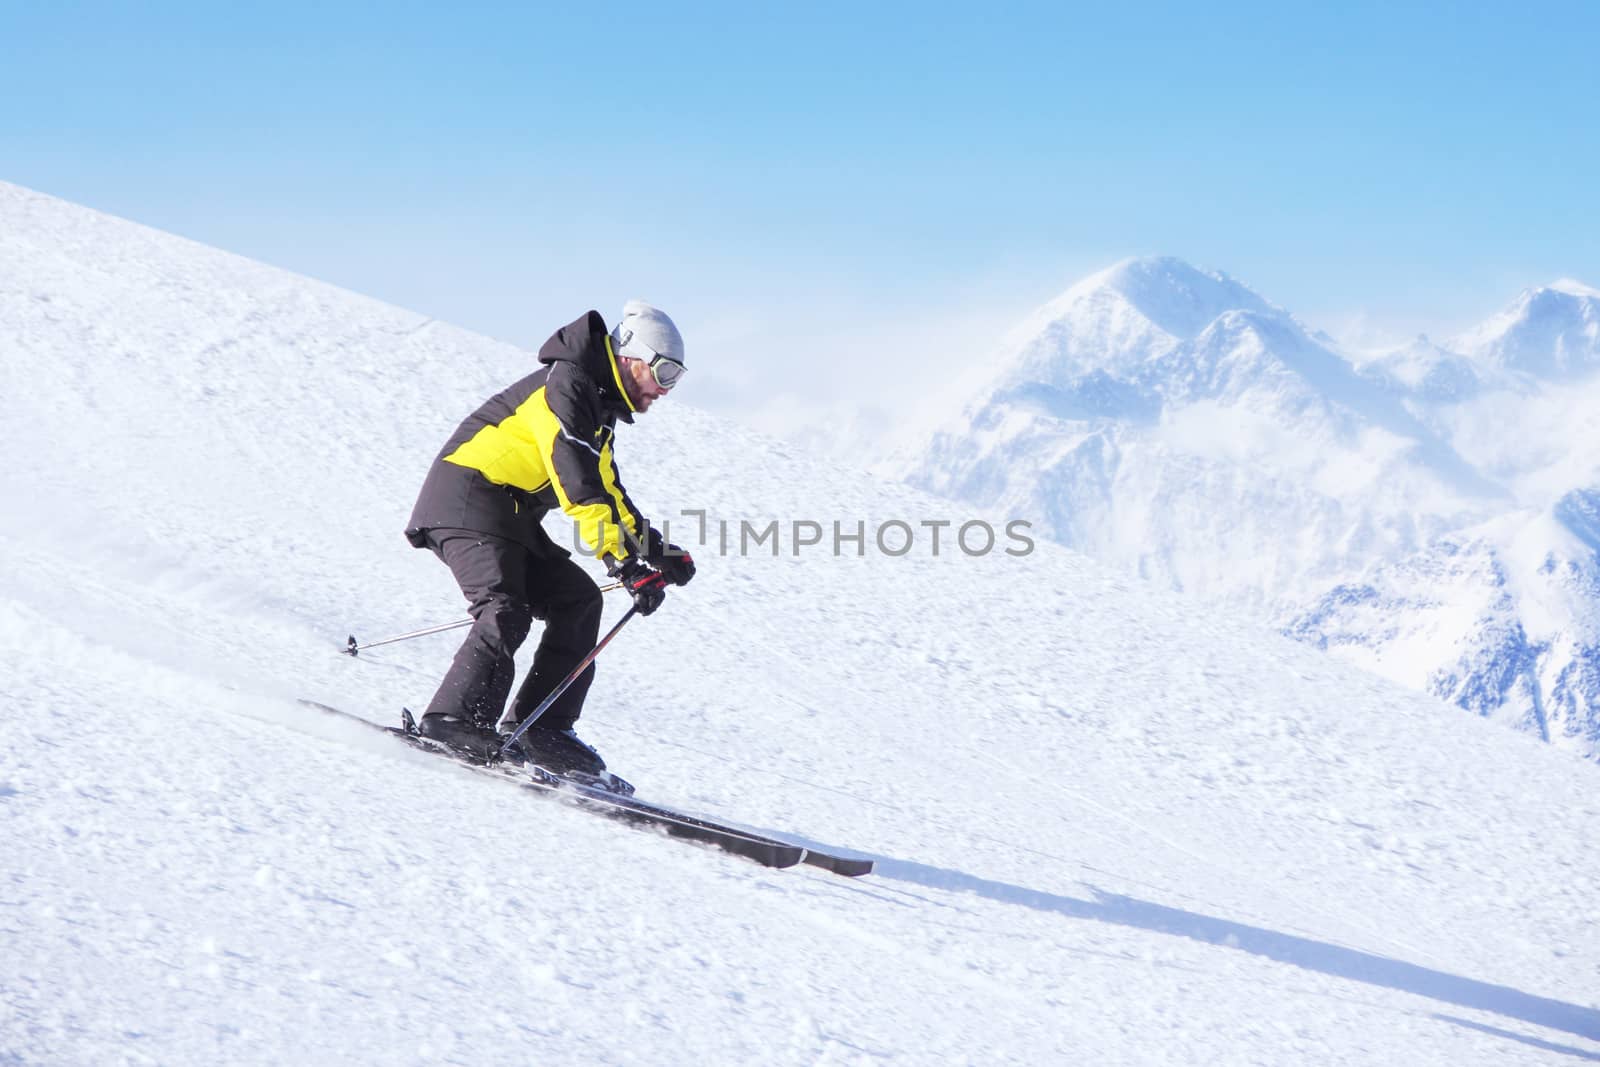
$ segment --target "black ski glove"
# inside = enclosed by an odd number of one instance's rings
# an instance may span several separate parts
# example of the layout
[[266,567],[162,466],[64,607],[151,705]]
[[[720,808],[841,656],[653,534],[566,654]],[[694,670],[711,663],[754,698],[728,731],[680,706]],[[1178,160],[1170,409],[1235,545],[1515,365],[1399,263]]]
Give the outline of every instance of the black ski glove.
[[630,594],[640,615],[651,615],[662,603],[665,597],[666,580],[662,572],[648,566],[637,557],[631,557],[611,570],[612,577],[621,580],[626,591]]
[[646,558],[649,563],[662,572],[667,582],[677,586],[686,585],[696,574],[695,565],[689,553],[678,545],[666,542],[660,531],[652,527],[648,531]]

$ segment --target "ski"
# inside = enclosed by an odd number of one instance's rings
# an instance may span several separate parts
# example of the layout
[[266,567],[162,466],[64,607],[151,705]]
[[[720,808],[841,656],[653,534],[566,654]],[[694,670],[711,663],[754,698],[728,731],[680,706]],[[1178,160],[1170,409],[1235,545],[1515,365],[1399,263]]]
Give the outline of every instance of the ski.
[[417,735],[407,712],[401,728],[384,726],[330,705],[302,698],[300,704],[389,735],[413,747],[443,757],[469,769],[496,778],[565,803],[575,808],[638,827],[663,831],[672,837],[704,843],[772,868],[788,868],[802,863],[849,878],[871,873],[874,861],[840,856],[783,841],[592,785],[561,778],[535,767],[527,768],[480,759]]

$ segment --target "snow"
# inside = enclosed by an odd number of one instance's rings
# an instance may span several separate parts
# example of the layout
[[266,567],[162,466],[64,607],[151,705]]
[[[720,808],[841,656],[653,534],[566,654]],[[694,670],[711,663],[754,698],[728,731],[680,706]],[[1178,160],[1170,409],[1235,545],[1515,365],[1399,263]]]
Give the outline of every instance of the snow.
[[[347,632],[369,639],[459,616],[459,597],[443,567],[399,536],[423,470],[462,413],[527,370],[530,354],[409,313],[26,191],[0,184],[0,410],[12,448],[0,471],[0,665],[7,695],[0,786],[0,1063],[691,1063],[1543,1063],[1600,1058],[1595,768],[1219,611],[1124,578],[1042,539],[1032,554],[971,556],[922,538],[904,559],[877,553],[869,532],[885,521],[964,520],[985,514],[844,468],[694,409],[692,386],[622,432],[618,456],[635,498],[694,533],[678,508],[705,508],[711,524],[697,579],[608,648],[581,729],[646,796],[879,858],[878,873],[854,882],[806,868],[780,872],[554,806],[297,705],[306,696],[383,720],[428,698],[456,643],[446,634],[342,657]],[[867,522],[866,550],[722,553],[718,523]]]
[[1600,648],[1591,620],[1600,614],[1600,554],[1562,534],[1561,508],[1600,486],[1600,300],[1571,280],[1525,291],[1504,311],[1444,347],[1423,336],[1388,353],[1354,353],[1226,275],[1168,258],[1128,260],[1075,285],[999,343],[963,406],[903,455],[895,470],[921,489],[1035,520],[1042,534],[1114,568],[1248,615],[1374,671],[1600,760]]
[[1580,283],[1565,280],[1553,286],[1525,289],[1510,307],[1452,341],[1451,347],[1504,374],[1520,376],[1539,382],[1565,382],[1584,377],[1600,368],[1600,292]]

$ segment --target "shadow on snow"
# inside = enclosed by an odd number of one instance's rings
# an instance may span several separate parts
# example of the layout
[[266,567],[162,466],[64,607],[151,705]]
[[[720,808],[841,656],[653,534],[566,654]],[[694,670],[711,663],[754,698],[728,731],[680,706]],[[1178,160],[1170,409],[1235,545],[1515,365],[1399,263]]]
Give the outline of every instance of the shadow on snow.
[[[1600,1042],[1600,1011],[1352,949],[1091,888],[1093,899],[1079,899],[978,877],[969,874],[885,857],[877,860],[876,876],[931,888],[969,892],[993,900],[1065,916],[1152,931],[1234,949],[1320,973],[1422,996],[1453,1005],[1490,1012]],[[1600,1058],[1575,1049],[1560,1049],[1583,1058]]]

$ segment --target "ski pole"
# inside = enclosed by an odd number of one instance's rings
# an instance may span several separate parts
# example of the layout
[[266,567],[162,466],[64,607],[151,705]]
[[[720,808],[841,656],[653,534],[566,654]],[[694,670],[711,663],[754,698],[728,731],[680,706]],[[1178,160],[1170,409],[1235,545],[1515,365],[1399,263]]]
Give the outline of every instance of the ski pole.
[[548,709],[593,662],[607,645],[638,611],[638,607],[634,604],[607,634],[603,636],[593,650],[588,653],[534,711],[524,719],[512,734],[503,742],[497,758],[505,758],[507,753],[518,740]]
[[[393,636],[363,644],[359,643],[354,635],[348,636],[347,645],[340,651],[355,658],[361,651],[375,647],[472,625],[476,620],[470,618],[463,620]],[[598,587],[602,593],[608,592],[622,587],[623,583],[618,581]]]
[[472,625],[475,620],[468,619],[410,632],[359,645],[354,635],[348,636],[347,645],[340,651],[353,657],[358,655],[360,651],[375,647]]

